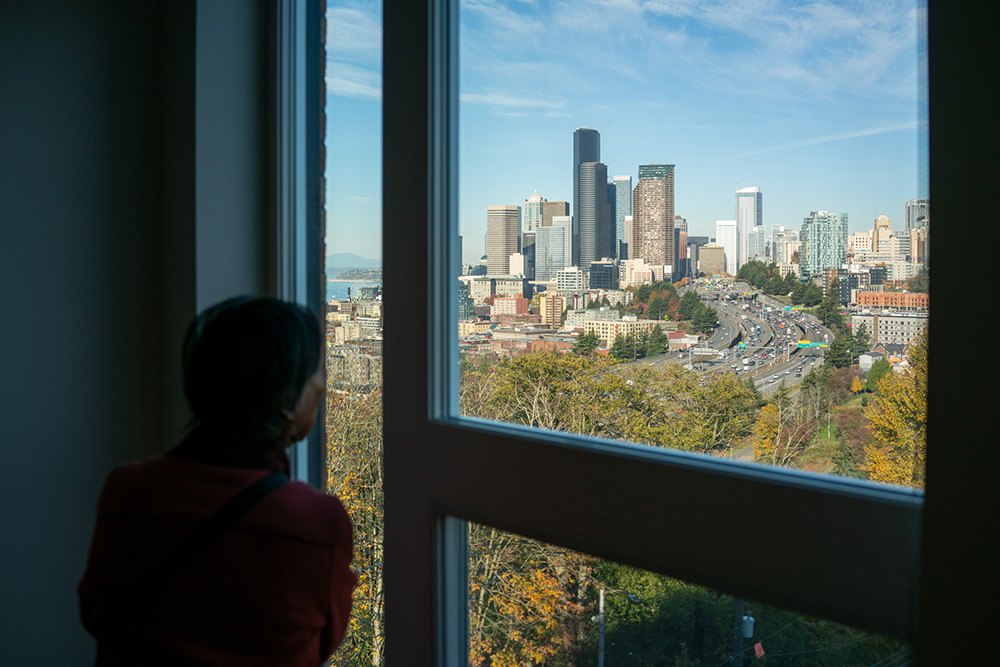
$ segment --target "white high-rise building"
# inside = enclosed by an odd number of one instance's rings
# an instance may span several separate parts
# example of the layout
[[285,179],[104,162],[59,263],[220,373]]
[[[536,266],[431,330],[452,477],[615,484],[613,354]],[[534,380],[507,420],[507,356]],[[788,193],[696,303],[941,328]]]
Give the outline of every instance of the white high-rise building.
[[862,259],[872,253],[872,234],[869,232],[858,232],[851,234],[848,238],[848,253],[851,257]]
[[510,275],[517,276],[526,276],[525,261],[525,256],[520,253],[513,253],[509,259],[509,267]]
[[914,199],[906,202],[905,207],[905,213],[906,217],[904,231],[908,234],[915,229],[929,225],[929,199]]
[[793,255],[798,251],[799,232],[795,230],[786,230],[782,227],[772,230],[771,261],[777,264],[791,264]]
[[533,233],[535,229],[542,226],[543,216],[543,203],[548,201],[541,197],[536,188],[532,195],[524,201],[524,205],[522,225],[522,231],[525,233]]
[[725,262],[725,272],[735,277],[738,269],[737,260],[738,243],[737,232],[737,220],[721,220],[716,222],[716,245],[724,248]]
[[632,215],[629,215],[624,218],[623,224],[624,232],[623,240],[627,247],[627,255],[626,259],[632,259],[634,254],[633,233],[634,228]]
[[[762,211],[762,194],[759,187],[747,187],[737,191],[735,211],[737,234],[736,261],[736,270],[756,254],[756,248],[750,248],[750,233],[763,224]],[[727,258],[727,268],[729,263]]]
[[586,289],[585,273],[579,267],[573,266],[568,266],[559,269],[556,273],[557,288],[560,294],[578,294]]
[[874,228],[871,232],[872,241],[871,246],[872,252],[879,253],[884,253],[891,252],[891,248],[893,241],[893,234],[891,228],[891,220],[883,214],[877,217],[874,222]]
[[[625,222],[625,217],[632,217],[632,177],[629,175],[620,175],[613,178],[615,186],[616,205],[615,212],[615,239],[620,243],[629,243],[626,239]],[[612,249],[617,257],[618,248],[616,247]]]

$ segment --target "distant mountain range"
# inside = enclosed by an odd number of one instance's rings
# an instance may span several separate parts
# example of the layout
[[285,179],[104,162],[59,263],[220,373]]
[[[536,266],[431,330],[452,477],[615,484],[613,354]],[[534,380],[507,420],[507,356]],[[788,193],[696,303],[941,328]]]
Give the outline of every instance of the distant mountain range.
[[326,256],[325,272],[328,277],[333,277],[341,273],[354,269],[361,269],[380,268],[382,264],[381,259],[373,259],[362,257],[353,253],[335,253]]

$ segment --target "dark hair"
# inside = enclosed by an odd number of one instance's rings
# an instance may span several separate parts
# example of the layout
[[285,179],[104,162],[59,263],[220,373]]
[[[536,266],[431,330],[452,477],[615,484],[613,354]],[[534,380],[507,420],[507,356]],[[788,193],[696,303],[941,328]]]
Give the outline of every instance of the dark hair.
[[279,441],[289,426],[288,410],[294,410],[306,381],[319,368],[322,336],[317,318],[305,307],[271,298],[242,296],[229,299],[206,309],[196,317],[187,330],[182,355],[185,395],[194,417],[196,426],[220,435],[231,441],[242,440],[245,445],[265,448]]

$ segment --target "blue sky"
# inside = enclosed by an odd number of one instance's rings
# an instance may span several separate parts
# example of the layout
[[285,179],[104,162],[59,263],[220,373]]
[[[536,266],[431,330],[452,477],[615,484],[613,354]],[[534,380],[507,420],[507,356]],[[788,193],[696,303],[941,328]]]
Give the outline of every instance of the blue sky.
[[[922,99],[917,35],[923,19],[914,1],[794,2],[782,0],[577,0],[562,2],[519,0],[460,0],[460,229],[465,241],[464,261],[472,262],[482,254],[487,205],[522,203],[536,188],[547,200],[572,200],[572,133],[579,125],[600,130],[607,173],[637,175],[639,163],[675,163],[675,208],[688,222],[692,234],[714,236],[714,220],[734,218],[735,189],[754,185],[762,188],[764,222],[799,229],[804,216],[819,209],[848,213],[852,232],[870,229],[875,216],[885,213],[901,230],[905,200],[926,195]],[[340,1],[329,3],[327,48],[328,250],[380,258],[381,3]]]

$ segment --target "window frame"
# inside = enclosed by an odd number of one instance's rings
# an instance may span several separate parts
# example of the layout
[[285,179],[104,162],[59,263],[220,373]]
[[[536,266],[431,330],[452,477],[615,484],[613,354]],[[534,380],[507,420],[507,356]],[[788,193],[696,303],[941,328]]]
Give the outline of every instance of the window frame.
[[[944,534],[954,539],[975,566],[989,562],[968,549],[984,542],[982,533],[958,535],[955,526],[971,525],[957,510],[974,510],[962,487],[962,478],[983,480],[984,472],[957,456],[970,450],[964,442],[928,456],[929,518],[922,492],[756,466],[457,417],[456,397],[445,388],[457,382],[454,322],[454,258],[457,136],[457,0],[429,0],[425,3],[384,0],[383,174],[385,322],[384,377],[386,657],[412,664],[465,665],[464,607],[461,521],[475,521],[735,594],[921,643],[926,655],[969,654],[971,646],[932,648],[931,638],[944,639],[934,622],[954,630],[972,615],[949,598],[947,585],[934,583],[945,567],[959,564],[935,539]],[[944,51],[967,30],[982,34],[984,22],[931,2],[929,30],[931,105],[932,128],[963,112],[967,101],[947,79],[960,68],[982,65],[982,51]],[[977,432],[956,420],[982,401],[981,396],[955,411],[945,385],[932,383],[929,394],[930,434]],[[937,215],[968,210],[957,201],[958,194],[985,202],[961,177],[942,174],[931,172]],[[996,593],[995,576],[976,589],[985,566],[969,572],[949,572],[967,598],[985,600]],[[945,326],[956,305],[935,304],[935,345],[931,354],[932,366],[951,340]],[[965,139],[961,158],[977,165],[990,164],[989,140],[980,146]],[[953,249],[939,243],[934,258],[940,267],[964,266]],[[942,165],[952,148],[932,136],[930,152]],[[965,371],[966,381],[984,387],[982,370]],[[976,44],[994,64],[996,49],[983,41]],[[427,285],[426,301],[412,291],[412,285]],[[739,521],[748,506],[755,509],[754,521]],[[918,637],[918,593],[924,597]],[[926,553],[935,560],[935,568],[919,562]],[[990,127],[984,114],[976,118],[981,130]],[[943,270],[936,284],[949,289]],[[996,527],[995,516],[976,520]],[[952,636],[975,640],[968,630]],[[658,507],[681,507],[673,514]],[[946,465],[961,471],[948,476]]]
[[[324,4],[319,0],[277,0],[269,6],[272,39],[269,43],[269,86],[273,124],[269,143],[272,155],[271,198],[273,225],[270,241],[273,249],[272,284],[270,288],[278,298],[301,304],[311,310],[325,327],[324,221],[323,132],[324,126],[322,69]],[[290,447],[289,456],[293,479],[307,482],[316,488],[325,488],[327,473],[323,419],[318,421],[306,439]],[[325,403],[319,409],[325,414]]]

